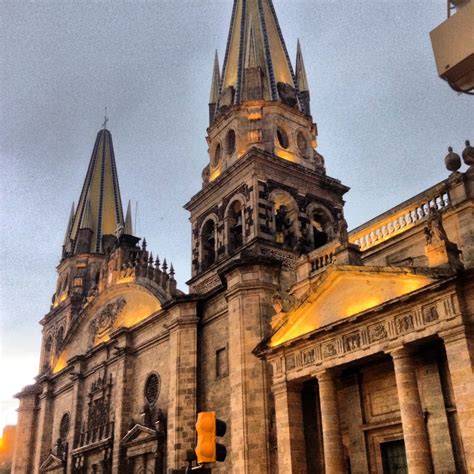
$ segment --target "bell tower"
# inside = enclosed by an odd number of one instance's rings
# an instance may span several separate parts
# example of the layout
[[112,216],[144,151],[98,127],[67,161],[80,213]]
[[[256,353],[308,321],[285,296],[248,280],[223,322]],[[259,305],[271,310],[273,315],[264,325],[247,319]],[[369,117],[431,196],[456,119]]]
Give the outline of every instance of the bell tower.
[[235,0],[222,70],[216,53],[213,70],[209,106],[209,126],[207,130],[209,162],[202,172],[203,189],[185,206],[191,213],[193,248],[191,291],[206,292],[218,282],[219,268],[242,255],[264,256],[287,262],[335,239],[347,239],[343,211],[343,196],[349,189],[336,180],[327,176],[323,158],[317,151],[317,127],[311,114],[309,87],[301,46],[298,41],[294,68],[289,56],[272,1],[268,0]]

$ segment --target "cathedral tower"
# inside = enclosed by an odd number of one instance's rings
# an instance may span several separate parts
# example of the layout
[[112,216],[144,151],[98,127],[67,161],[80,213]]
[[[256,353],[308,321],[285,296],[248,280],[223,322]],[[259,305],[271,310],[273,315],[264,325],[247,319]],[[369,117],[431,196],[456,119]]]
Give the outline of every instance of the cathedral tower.
[[[203,371],[203,391],[200,402],[202,410],[215,410],[230,426],[232,472],[265,473],[275,471],[275,432],[269,368],[252,354],[255,347],[270,334],[273,304],[276,300],[286,307],[293,297],[287,291],[296,278],[295,263],[301,255],[324,245],[347,249],[347,234],[343,211],[343,195],[349,190],[337,180],[327,176],[322,156],[317,151],[317,129],[311,114],[309,89],[301,47],[298,42],[295,67],[291,63],[274,8],[271,0],[235,0],[222,70],[216,53],[212,75],[207,136],[209,161],[202,174],[203,187],[185,207],[191,212],[192,234],[192,277],[189,283],[191,294],[201,294],[207,302],[201,315],[200,345],[224,365],[228,359],[228,372],[219,365],[216,370],[228,375],[227,386]],[[215,387],[217,398],[208,387]]]

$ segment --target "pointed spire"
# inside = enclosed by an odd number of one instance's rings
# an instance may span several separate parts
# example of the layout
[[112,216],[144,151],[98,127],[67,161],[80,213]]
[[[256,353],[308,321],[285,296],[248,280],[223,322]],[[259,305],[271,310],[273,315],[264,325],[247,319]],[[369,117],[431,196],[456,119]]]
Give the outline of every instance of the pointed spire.
[[145,251],[146,251],[147,247],[147,243],[146,238],[144,238],[142,244],[142,250]]
[[133,235],[133,224],[132,217],[131,204],[130,199],[128,202],[126,214],[124,229],[124,234],[129,235]]
[[73,223],[75,211],[75,204],[73,201],[70,213],[66,232],[64,242],[64,247],[66,251],[68,249],[67,248],[70,244],[70,235]]
[[296,68],[296,79],[298,90],[301,92],[305,92],[309,91],[308,81],[307,78],[301,47],[299,38],[297,44]]
[[234,91],[234,103],[240,103],[245,99],[242,95],[244,78],[243,72],[247,64],[260,67],[263,75],[263,99],[268,100],[279,100],[278,84],[283,83],[295,89],[294,74],[275,11],[272,0],[234,0],[233,10],[221,82],[221,89],[222,97],[230,97],[225,91],[230,90]]
[[298,38],[297,45],[296,68],[296,80],[297,88],[300,94],[300,99],[303,110],[307,115],[311,115],[310,104],[310,95],[309,88],[303,57],[302,51],[299,39]]
[[155,261],[155,266],[158,270],[160,267],[160,260],[158,254]]
[[214,60],[212,80],[210,93],[209,104],[217,104],[219,98],[220,80],[221,80],[220,76],[220,72],[218,54],[217,49],[215,52],[215,56]]
[[168,265],[167,264],[166,257],[163,262],[162,269],[165,274],[167,270],[168,269]]
[[[93,232],[90,241],[90,249],[85,249],[81,244],[81,252],[102,253],[102,236],[107,235],[115,235],[119,227],[124,225],[122,205],[116,167],[112,138],[110,131],[104,128],[98,132],[78,204],[69,237],[75,242],[78,236],[78,231],[86,225]],[[74,253],[79,251],[75,243]]]

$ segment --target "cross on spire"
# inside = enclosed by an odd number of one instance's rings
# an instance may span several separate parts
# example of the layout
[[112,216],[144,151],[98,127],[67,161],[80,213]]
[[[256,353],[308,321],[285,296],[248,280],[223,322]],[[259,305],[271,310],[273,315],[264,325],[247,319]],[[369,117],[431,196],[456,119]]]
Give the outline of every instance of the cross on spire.
[[104,121],[102,125],[104,130],[105,130],[107,126],[107,121],[108,123],[109,119],[107,115],[107,107],[105,107]]

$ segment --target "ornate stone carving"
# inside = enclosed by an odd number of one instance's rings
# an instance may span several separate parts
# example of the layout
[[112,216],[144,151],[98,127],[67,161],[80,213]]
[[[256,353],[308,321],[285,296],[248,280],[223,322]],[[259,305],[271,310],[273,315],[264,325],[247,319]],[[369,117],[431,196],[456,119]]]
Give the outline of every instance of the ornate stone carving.
[[428,306],[423,308],[423,320],[425,323],[429,323],[435,321],[439,319],[439,315],[436,306]]
[[375,342],[383,340],[387,338],[388,334],[387,335],[387,330],[385,325],[382,321],[381,323],[375,324],[368,327],[369,336],[370,342]]
[[361,344],[361,336],[359,332],[355,332],[350,334],[343,337],[343,344],[345,352],[349,352],[357,349],[360,348]]
[[106,305],[105,307],[96,317],[91,323],[89,327],[89,334],[91,343],[93,344],[95,338],[104,336],[112,327],[119,315],[123,310],[127,302],[125,298],[121,297]]
[[322,345],[322,352],[323,358],[328,358],[337,355],[337,350],[335,342],[329,342]]
[[194,291],[197,293],[203,294],[217,287],[221,284],[221,280],[218,274],[216,273],[215,273],[208,278],[194,286]]
[[414,324],[413,317],[411,314],[406,315],[400,316],[395,318],[395,325],[397,334],[400,334],[408,332],[414,328]]

